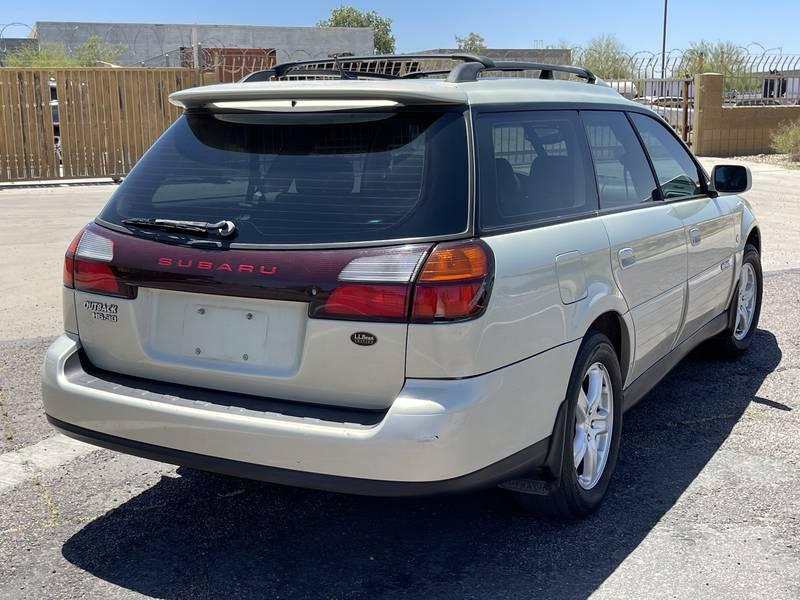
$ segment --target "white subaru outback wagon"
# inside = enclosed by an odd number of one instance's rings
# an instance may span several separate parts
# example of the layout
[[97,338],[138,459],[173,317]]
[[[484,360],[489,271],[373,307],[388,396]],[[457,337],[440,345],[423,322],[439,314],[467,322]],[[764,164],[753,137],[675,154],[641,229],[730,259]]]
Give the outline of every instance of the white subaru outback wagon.
[[[737,195],[750,187],[750,173],[742,166],[717,166],[709,176],[660,116],[624,98],[580,67],[494,61],[458,54],[450,68],[392,74],[357,71],[340,64],[285,63],[236,83],[179,91],[169,98],[185,112],[146,153],[94,221],[78,234],[66,252],[63,291],[65,332],[46,353],[42,397],[49,422],[64,434],[104,447],[165,462],[290,485],[369,495],[422,495],[499,485],[513,492],[524,506],[579,517],[595,509],[605,494],[617,461],[623,412],[640,399],[694,347],[711,338],[728,354],[746,351],[757,326],[761,303],[760,232],[748,202]],[[492,72],[538,70],[539,78],[491,77]]]

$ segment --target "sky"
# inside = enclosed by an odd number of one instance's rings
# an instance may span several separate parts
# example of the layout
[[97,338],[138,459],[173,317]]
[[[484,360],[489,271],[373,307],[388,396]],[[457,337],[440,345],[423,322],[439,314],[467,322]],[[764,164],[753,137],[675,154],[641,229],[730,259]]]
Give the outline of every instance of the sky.
[[[586,1],[461,0],[446,2],[427,0],[357,0],[350,3],[362,10],[373,10],[392,19],[398,52],[455,47],[454,36],[475,32],[486,38],[487,46],[509,48],[552,46],[563,40],[582,46],[595,35],[610,33],[616,35],[630,52],[645,51],[660,52],[664,4],[662,0],[621,1],[614,2]],[[31,25],[38,20],[104,21],[312,26],[342,1],[306,0],[289,1],[249,0],[191,0],[187,2],[140,0],[129,2],[113,2],[94,0],[39,0],[32,2],[0,0],[0,30],[8,23],[19,22]],[[730,40],[755,52],[779,47],[785,53],[800,53],[800,0],[724,0],[670,0],[668,14],[667,50],[685,48],[690,42],[700,40]],[[29,33],[26,27],[8,27],[2,34],[6,37],[24,37]]]

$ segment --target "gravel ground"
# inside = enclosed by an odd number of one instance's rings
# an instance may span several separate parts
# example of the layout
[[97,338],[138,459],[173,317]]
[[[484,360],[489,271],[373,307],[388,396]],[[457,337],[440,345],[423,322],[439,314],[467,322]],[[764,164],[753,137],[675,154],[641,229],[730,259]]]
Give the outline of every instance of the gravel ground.
[[792,169],[800,168],[800,162],[791,159],[790,155],[786,154],[757,154],[759,155],[738,156],[731,159],[732,161],[774,165]]
[[0,341],[0,453],[18,449],[35,443],[53,434],[53,430],[42,418],[41,387],[38,368],[52,339],[47,337],[38,339],[7,342]]

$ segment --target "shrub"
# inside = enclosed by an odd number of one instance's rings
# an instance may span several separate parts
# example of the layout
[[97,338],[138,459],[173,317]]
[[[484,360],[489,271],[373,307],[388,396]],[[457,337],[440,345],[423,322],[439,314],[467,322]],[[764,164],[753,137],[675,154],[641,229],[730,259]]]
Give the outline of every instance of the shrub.
[[789,155],[790,160],[800,162],[800,119],[791,123],[782,124],[776,132],[772,135],[771,142],[771,147],[777,152]]
[[5,66],[12,67],[64,67],[95,66],[99,62],[111,63],[123,53],[125,47],[117,47],[103,41],[97,36],[90,36],[81,44],[71,49],[59,44],[40,44],[36,46],[24,46],[20,49],[9,53],[5,60]]

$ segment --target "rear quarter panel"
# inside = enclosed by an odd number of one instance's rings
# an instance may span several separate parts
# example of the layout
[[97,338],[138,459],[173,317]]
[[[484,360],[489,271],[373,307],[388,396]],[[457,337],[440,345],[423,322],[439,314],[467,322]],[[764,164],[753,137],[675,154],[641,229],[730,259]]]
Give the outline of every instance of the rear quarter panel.
[[[468,377],[488,372],[534,356],[557,346],[582,338],[590,325],[602,313],[612,311],[624,315],[628,309],[614,281],[610,263],[608,237],[599,218],[592,218],[527,230],[483,237],[495,254],[496,273],[491,297],[486,313],[478,319],[461,323],[409,325],[407,364],[407,377],[454,378]],[[577,348],[571,358],[555,376],[561,378],[566,385]],[[557,257],[569,254],[569,269],[559,277]],[[578,254],[583,277],[576,270],[573,252]],[[566,304],[573,298],[582,298]]]

